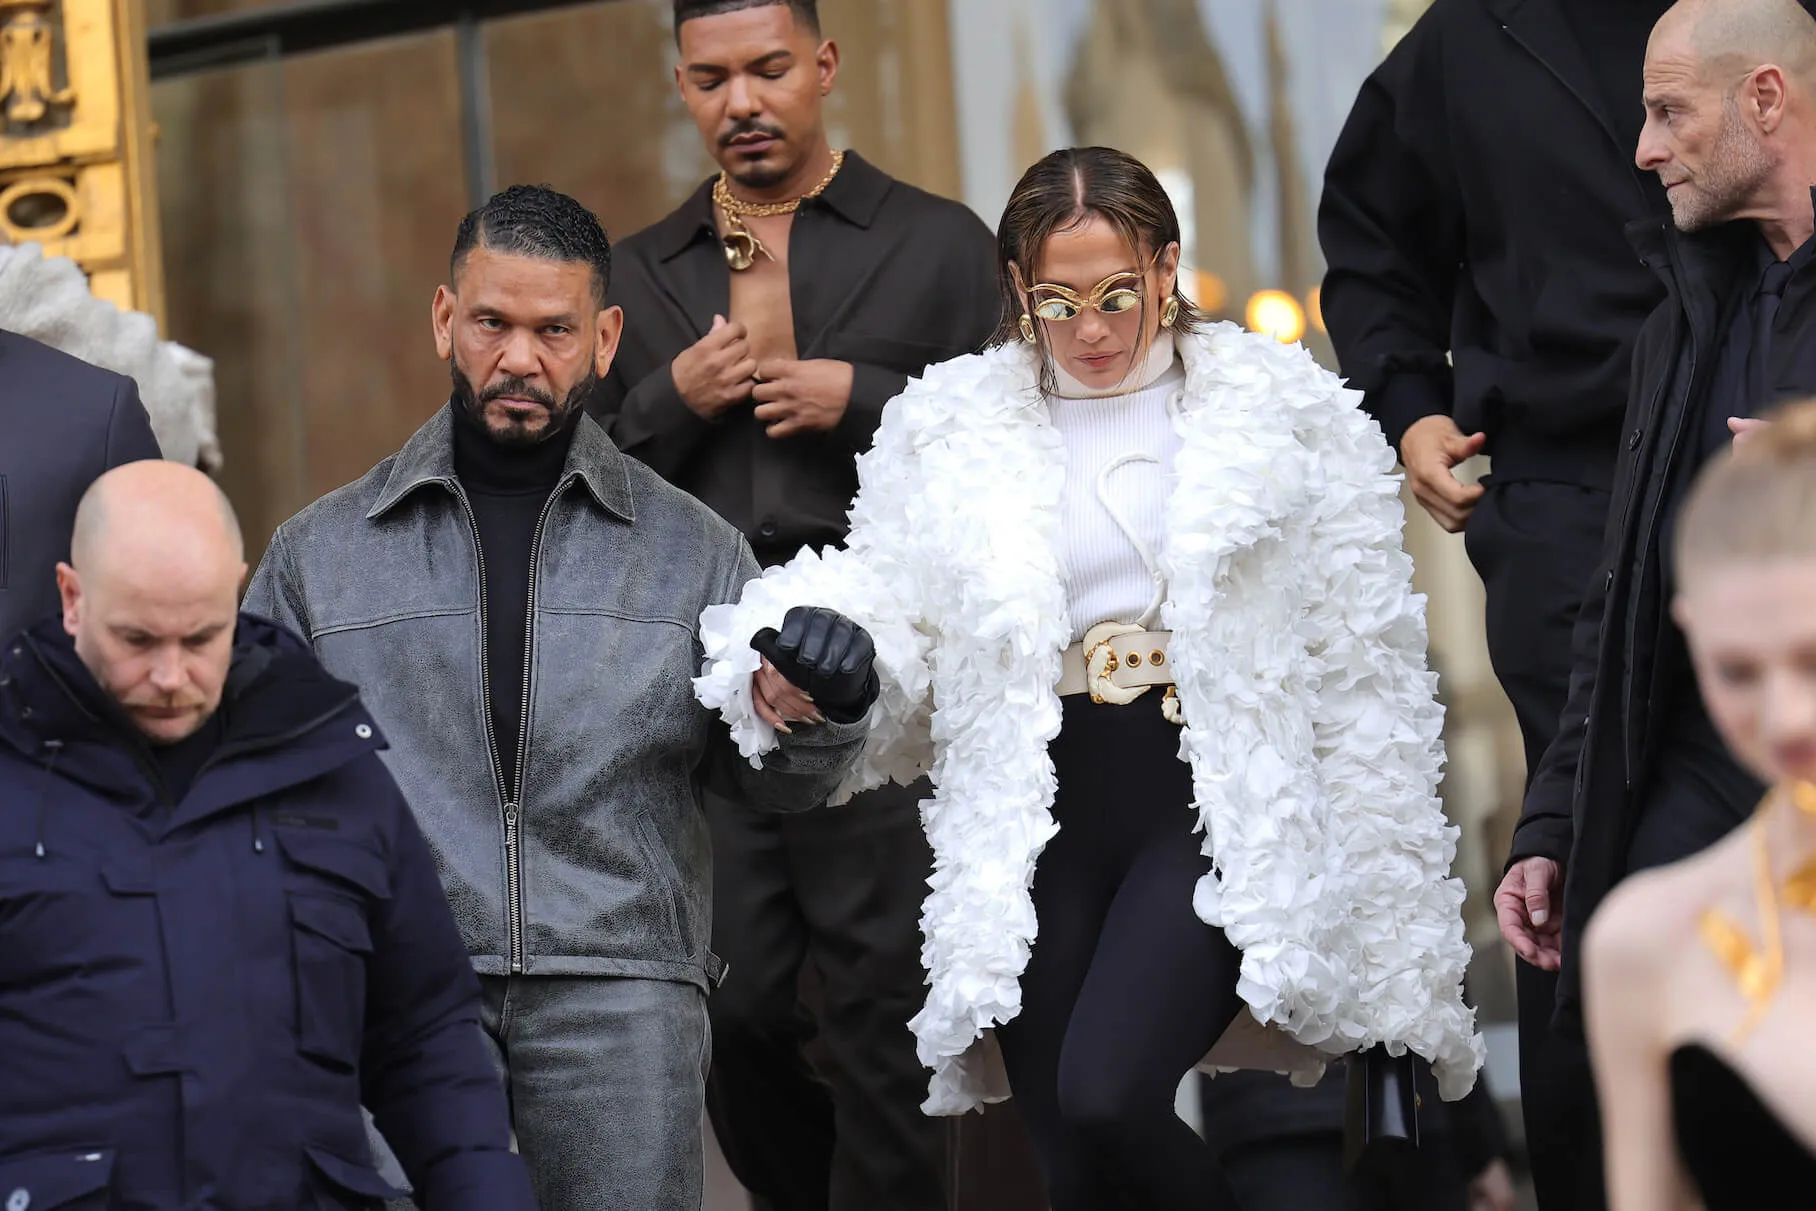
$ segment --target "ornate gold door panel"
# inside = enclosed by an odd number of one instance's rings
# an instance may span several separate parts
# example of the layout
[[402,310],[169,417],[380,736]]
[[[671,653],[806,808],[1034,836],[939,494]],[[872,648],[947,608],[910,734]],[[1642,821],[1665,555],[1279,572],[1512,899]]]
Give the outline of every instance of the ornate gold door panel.
[[88,274],[92,293],[123,308],[147,312],[163,322],[162,274],[147,99],[144,28],[140,0],[0,0],[0,243],[38,242],[49,256],[70,257]]

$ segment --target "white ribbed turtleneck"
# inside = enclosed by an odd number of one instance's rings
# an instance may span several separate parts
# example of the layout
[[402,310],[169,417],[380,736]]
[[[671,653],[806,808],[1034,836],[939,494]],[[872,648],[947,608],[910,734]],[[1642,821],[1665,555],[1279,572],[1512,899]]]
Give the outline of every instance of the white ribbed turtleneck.
[[1155,627],[1165,587],[1157,561],[1165,528],[1165,510],[1179,442],[1171,420],[1186,378],[1170,332],[1160,332],[1139,370],[1111,389],[1092,390],[1055,366],[1056,390],[1046,398],[1049,417],[1065,442],[1067,472],[1061,511],[1063,569],[1074,642],[1099,622],[1112,621]]

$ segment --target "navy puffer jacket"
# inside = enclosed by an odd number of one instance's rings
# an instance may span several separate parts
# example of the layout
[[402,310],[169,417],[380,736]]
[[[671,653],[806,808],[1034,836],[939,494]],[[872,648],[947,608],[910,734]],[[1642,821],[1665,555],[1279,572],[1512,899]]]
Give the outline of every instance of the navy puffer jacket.
[[352,687],[329,676],[299,640],[265,620],[242,615],[223,707],[223,740],[184,795],[171,803],[149,751],[96,684],[53,619],[0,646],[0,1205],[13,1211],[129,1207],[137,1211],[371,1208],[395,1192],[374,1172],[359,1106],[370,1107],[428,1211],[534,1208],[521,1162],[509,1152],[506,1101],[477,1027],[478,988],[423,838],[377,752],[384,744]]

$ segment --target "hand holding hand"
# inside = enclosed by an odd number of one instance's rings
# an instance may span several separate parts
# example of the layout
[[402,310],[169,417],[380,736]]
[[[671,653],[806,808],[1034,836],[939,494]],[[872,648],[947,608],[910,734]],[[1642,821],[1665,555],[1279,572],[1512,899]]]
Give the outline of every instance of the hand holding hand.
[[1485,433],[1464,435],[1449,416],[1440,414],[1422,418],[1405,431],[1401,444],[1401,458],[1415,497],[1440,526],[1452,533],[1462,530],[1484,490],[1480,485],[1463,484],[1453,473],[1453,468],[1481,451],[1486,441]]
[[1509,869],[1493,897],[1500,933],[1520,958],[1542,970],[1556,971],[1561,963],[1561,871],[1558,863],[1550,859],[1535,857],[1522,860]]
[[751,646],[765,657],[764,666],[753,678],[753,694],[759,717],[787,735],[790,721],[821,722],[828,716],[839,722],[856,722],[866,714],[878,695],[879,685],[874,668],[875,649],[870,635],[853,621],[826,608],[796,607],[787,612],[782,629],[765,628],[752,637]]
[[670,369],[677,392],[689,408],[704,419],[714,420],[727,410],[749,398],[757,364],[751,354],[745,325],[715,315],[712,329],[695,344],[675,357]]
[[822,359],[803,361],[777,359],[761,363],[757,369],[758,382],[752,394],[758,405],[753,415],[766,426],[770,438],[785,438],[801,433],[830,431],[840,422],[849,404],[854,380],[854,369],[849,363]]

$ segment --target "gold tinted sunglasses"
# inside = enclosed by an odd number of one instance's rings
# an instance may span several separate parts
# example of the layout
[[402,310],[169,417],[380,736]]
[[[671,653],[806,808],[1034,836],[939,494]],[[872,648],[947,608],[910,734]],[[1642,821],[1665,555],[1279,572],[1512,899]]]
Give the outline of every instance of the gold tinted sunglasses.
[[1087,307],[1107,316],[1123,314],[1139,307],[1143,298],[1144,274],[1158,259],[1157,255],[1143,269],[1116,273],[1097,284],[1086,296],[1065,286],[1052,283],[1038,283],[1029,288],[1023,283],[1018,266],[1010,265],[1016,282],[1028,295],[1031,315],[1049,322],[1063,322],[1076,319]]

